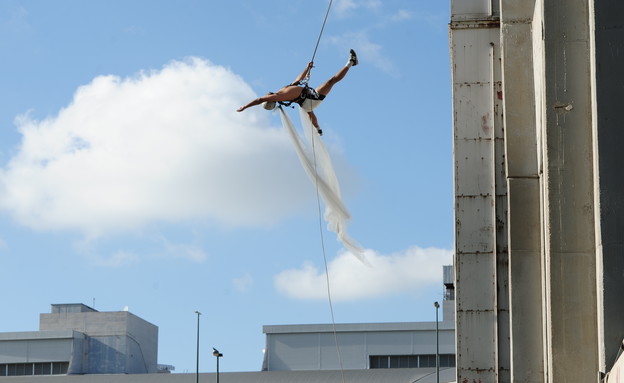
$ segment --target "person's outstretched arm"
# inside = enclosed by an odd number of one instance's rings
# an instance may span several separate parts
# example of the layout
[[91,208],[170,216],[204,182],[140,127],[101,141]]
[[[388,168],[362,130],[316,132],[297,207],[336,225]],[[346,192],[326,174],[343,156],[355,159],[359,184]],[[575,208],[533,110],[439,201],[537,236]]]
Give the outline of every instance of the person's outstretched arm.
[[298,76],[294,83],[300,82],[301,81],[306,78],[313,66],[313,62],[311,61],[307,66],[305,70]]

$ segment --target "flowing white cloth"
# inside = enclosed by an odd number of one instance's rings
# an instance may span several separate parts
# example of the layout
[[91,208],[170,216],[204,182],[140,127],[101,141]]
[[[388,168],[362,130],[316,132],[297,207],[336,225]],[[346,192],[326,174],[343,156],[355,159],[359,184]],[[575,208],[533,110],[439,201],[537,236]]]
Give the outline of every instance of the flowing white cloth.
[[346,233],[347,222],[351,217],[341,198],[340,187],[328,151],[317,133],[307,113],[299,108],[304,134],[305,142],[297,132],[290,118],[281,107],[279,108],[283,126],[289,133],[293,142],[296,152],[305,171],[318,190],[325,203],[325,209],[324,218],[327,223],[327,228],[337,234],[339,240],[344,246],[349,251],[363,262],[369,264],[364,255],[364,249]]

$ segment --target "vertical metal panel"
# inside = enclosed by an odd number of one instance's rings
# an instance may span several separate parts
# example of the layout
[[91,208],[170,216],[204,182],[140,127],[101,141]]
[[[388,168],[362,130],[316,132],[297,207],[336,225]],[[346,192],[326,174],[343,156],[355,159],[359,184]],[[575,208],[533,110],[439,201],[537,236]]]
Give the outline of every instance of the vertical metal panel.
[[504,219],[505,213],[500,216],[497,210],[501,204],[496,195],[505,196],[505,186],[498,186],[504,178],[504,159],[503,155],[501,110],[498,100],[500,81],[498,50],[492,48],[498,45],[499,38],[498,21],[486,18],[479,20],[456,21],[467,16],[469,6],[478,6],[471,2],[452,1],[452,10],[467,13],[460,15],[452,14],[451,33],[451,50],[453,79],[455,215],[456,236],[455,240],[457,353],[457,367],[458,381],[497,382],[499,373],[498,310],[498,268],[497,243],[502,240],[504,249],[506,244]]

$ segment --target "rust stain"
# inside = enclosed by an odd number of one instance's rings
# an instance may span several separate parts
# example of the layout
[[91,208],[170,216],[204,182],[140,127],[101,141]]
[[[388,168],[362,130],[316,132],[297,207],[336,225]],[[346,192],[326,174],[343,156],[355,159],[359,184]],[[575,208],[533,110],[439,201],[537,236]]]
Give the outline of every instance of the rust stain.
[[490,119],[490,114],[488,111],[488,113],[482,116],[482,128],[483,132],[488,136],[491,128],[488,124],[488,123]]

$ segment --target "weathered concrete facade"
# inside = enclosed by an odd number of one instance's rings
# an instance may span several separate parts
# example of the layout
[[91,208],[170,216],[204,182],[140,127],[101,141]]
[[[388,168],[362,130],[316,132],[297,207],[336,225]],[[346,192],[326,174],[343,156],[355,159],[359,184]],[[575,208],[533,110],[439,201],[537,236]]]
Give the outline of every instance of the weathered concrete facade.
[[[620,145],[624,118],[619,112],[619,93],[624,90],[624,2],[611,0],[451,0],[451,47],[453,82],[456,225],[457,367],[459,382],[592,382],[611,367],[624,335],[624,299],[624,247],[622,229],[624,222],[624,180],[619,174],[624,158]],[[500,132],[503,146],[497,144],[499,134],[485,135],[488,126]]]
[[[40,332],[26,332],[0,333],[0,377],[15,375],[89,374],[145,374],[158,372],[157,358],[158,344],[158,327],[126,311],[112,312],[99,312],[83,304],[61,304],[52,306],[52,312],[40,314]],[[52,367],[59,363],[59,371],[36,371],[40,364],[46,364]],[[11,368],[19,368],[25,371],[11,371]]]

